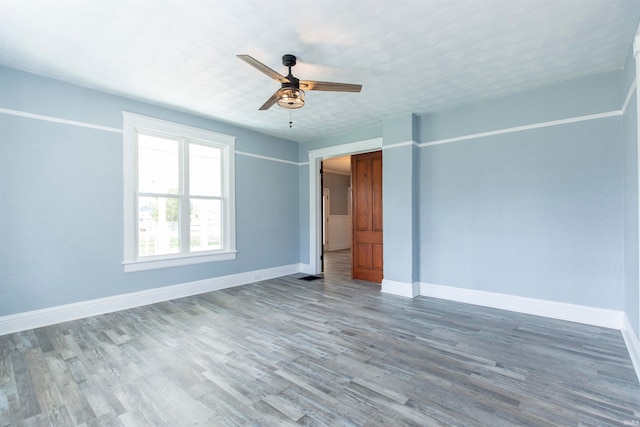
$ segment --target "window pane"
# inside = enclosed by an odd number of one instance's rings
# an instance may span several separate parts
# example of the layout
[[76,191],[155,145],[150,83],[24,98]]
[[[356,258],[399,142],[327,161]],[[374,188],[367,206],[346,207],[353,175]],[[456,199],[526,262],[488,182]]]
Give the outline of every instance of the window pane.
[[138,256],[143,256],[160,255],[178,253],[180,248],[179,235],[179,198],[141,197],[138,200],[138,214],[139,218],[138,233]]
[[178,194],[179,188],[179,142],[175,140],[142,134],[138,134],[138,191],[145,193],[174,194]]
[[198,196],[211,196],[218,197],[222,196],[221,183],[221,148],[195,144],[189,144],[189,178],[190,194]]
[[190,244],[191,251],[213,250],[222,249],[222,200],[204,200],[192,199],[191,204]]

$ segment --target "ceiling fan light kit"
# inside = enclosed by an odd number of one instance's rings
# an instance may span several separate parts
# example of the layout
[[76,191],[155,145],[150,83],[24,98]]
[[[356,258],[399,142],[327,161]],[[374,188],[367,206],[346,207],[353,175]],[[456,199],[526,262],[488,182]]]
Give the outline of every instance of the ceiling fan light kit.
[[304,98],[305,94],[303,90],[289,87],[283,87],[277,91],[277,103],[280,107],[288,109],[295,109],[300,108],[305,105]]
[[266,110],[276,103],[281,107],[287,109],[297,109],[302,107],[305,103],[304,98],[306,93],[300,88],[302,87],[307,90],[333,91],[342,92],[360,92],[363,85],[331,82],[327,82],[307,80],[300,80],[292,75],[291,68],[296,65],[297,58],[293,55],[289,54],[285,54],[282,58],[282,62],[284,66],[288,67],[288,75],[284,76],[250,56],[242,54],[237,57],[273,79],[281,83],[281,88],[276,91],[258,110]]

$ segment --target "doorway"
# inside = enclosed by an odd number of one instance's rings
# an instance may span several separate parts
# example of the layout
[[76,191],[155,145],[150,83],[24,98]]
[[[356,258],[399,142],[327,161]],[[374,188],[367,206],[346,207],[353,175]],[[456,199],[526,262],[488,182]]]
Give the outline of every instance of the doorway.
[[322,250],[322,211],[321,209],[322,189],[320,181],[320,170],[322,161],[329,158],[381,150],[382,146],[382,138],[379,137],[351,143],[313,150],[309,150],[309,217],[308,264],[304,269],[310,274],[318,274],[322,272],[321,260]]
[[346,274],[350,280],[351,274],[351,249],[352,245],[351,192],[351,155],[322,159],[321,168],[322,206],[322,271],[327,275],[342,277]]

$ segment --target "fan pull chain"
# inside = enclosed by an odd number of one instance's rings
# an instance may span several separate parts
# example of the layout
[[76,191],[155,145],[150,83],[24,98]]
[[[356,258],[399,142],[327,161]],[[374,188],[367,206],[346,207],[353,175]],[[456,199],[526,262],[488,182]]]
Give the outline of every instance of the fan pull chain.
[[293,123],[292,120],[292,111],[293,110],[289,109],[290,115],[289,127],[292,128]]

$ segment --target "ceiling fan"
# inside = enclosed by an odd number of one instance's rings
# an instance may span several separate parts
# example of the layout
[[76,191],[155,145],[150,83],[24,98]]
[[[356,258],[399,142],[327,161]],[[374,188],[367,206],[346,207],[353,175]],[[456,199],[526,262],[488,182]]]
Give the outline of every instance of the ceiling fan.
[[304,104],[304,90],[334,91],[341,92],[360,92],[363,85],[307,80],[300,80],[292,75],[291,68],[296,65],[296,56],[289,54],[285,54],[282,58],[282,62],[284,66],[288,67],[288,75],[284,76],[248,55],[237,55],[237,57],[273,79],[281,82],[281,88],[276,91],[258,110],[266,110],[276,103],[282,108],[291,109],[301,108]]

